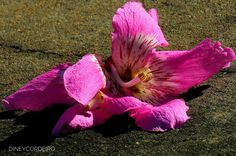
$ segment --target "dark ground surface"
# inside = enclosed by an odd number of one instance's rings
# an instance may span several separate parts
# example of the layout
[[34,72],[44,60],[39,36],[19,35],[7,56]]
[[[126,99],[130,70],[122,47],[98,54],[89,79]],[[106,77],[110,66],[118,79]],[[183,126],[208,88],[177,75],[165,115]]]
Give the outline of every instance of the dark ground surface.
[[[4,108],[0,105],[0,155],[29,155],[33,154],[38,155],[44,154],[49,155],[153,155],[236,155],[236,64],[234,63],[231,67],[221,72],[197,88],[190,91],[185,95],[190,109],[188,113],[192,118],[181,128],[164,133],[150,133],[142,131],[135,127],[132,120],[128,119],[126,115],[114,117],[105,124],[93,129],[80,132],[58,138],[54,140],[49,137],[51,129],[60,115],[65,110],[64,106],[51,108],[39,113],[5,112]],[[105,58],[109,55],[111,43],[111,19],[116,9],[122,5],[123,1],[83,0],[53,0],[47,1],[23,0],[19,1],[9,0],[0,0],[0,99],[15,91],[29,80],[56,65],[65,61],[74,62],[84,54],[96,52],[102,54]],[[223,44],[236,49],[236,0],[174,0],[168,1],[160,0],[156,1],[146,0],[144,3],[146,8],[157,7],[160,15],[160,24],[170,45],[167,49],[190,49],[207,36],[215,41],[220,40]],[[48,152],[9,152],[9,147],[30,146],[47,146],[49,145],[56,150]]]

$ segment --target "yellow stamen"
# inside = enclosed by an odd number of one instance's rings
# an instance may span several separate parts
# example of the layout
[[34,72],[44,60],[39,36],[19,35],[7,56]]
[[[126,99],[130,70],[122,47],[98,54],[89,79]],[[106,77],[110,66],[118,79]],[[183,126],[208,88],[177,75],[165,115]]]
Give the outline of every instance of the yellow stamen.
[[132,74],[132,78],[139,77],[142,82],[146,82],[150,80],[151,78],[152,80],[152,76],[153,76],[150,69],[145,67],[140,69],[136,72],[133,72]]
[[126,88],[130,88],[137,85],[138,84],[142,82],[146,82],[150,80],[152,78],[152,74],[150,69],[145,67],[140,69],[136,72],[132,72],[131,74],[132,78],[130,81],[126,82],[123,81],[120,76],[115,67],[111,62],[110,64],[111,70],[114,77],[116,81],[121,87]]
[[100,90],[95,96],[93,99],[91,99],[87,106],[84,108],[87,110],[93,110],[99,107],[100,104],[104,102],[104,95]]

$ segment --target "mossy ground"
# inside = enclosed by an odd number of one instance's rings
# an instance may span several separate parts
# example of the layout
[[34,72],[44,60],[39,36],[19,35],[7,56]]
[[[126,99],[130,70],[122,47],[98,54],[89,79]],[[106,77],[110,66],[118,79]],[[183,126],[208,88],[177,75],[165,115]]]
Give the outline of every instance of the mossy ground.
[[[0,155],[31,154],[39,155],[43,154],[52,155],[158,155],[236,155],[236,81],[236,63],[229,68],[221,72],[203,84],[199,88],[191,90],[185,97],[190,108],[188,114],[192,117],[182,128],[164,133],[150,133],[142,131],[135,127],[132,120],[125,115],[119,117],[115,116],[105,124],[93,129],[79,132],[52,140],[49,136],[52,126],[66,107],[59,107],[53,108],[37,113],[27,113],[22,115],[22,112],[5,112],[4,108],[0,105],[0,139],[1,150]],[[107,0],[54,0],[46,1],[25,0],[17,1],[11,0],[5,1],[1,0],[0,5],[0,99],[10,94],[34,77],[48,70],[56,65],[67,61],[74,62],[87,53],[99,53],[105,57],[109,56],[111,45],[111,20],[116,9],[122,5],[125,1]],[[147,9],[152,7],[158,8],[160,17],[160,24],[170,45],[167,49],[190,49],[206,37],[216,40],[220,40],[223,44],[236,49],[236,17],[235,0],[157,0],[146,0],[142,1]],[[8,152],[9,146],[46,146],[49,145],[56,147],[54,152]]]

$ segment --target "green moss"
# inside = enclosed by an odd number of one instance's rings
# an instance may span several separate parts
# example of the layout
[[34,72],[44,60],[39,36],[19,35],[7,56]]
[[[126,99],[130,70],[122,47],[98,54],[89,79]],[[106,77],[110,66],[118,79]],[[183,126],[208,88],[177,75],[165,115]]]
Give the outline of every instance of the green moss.
[[[33,152],[18,153],[8,152],[7,146],[32,145],[51,145],[57,149],[53,152],[44,153],[48,155],[69,155],[73,154],[84,155],[92,154],[97,155],[192,155],[236,155],[236,135],[235,130],[236,120],[235,113],[236,107],[235,103],[236,99],[236,66],[234,62],[232,67],[224,70],[213,78],[202,85],[211,85],[202,95],[188,101],[190,108],[188,114],[192,117],[182,128],[164,133],[149,133],[141,131],[134,126],[133,121],[126,116],[114,117],[107,123],[92,130],[88,130],[52,140],[48,136],[53,125],[65,108],[57,108],[40,113],[22,115],[4,112],[1,105],[0,110],[0,136],[1,146],[6,148],[1,150],[0,155],[9,154],[34,154],[38,155],[43,153]],[[121,6],[124,1],[82,0],[78,1],[72,0],[31,1],[27,0],[17,1],[0,1],[0,97],[3,98],[19,88],[32,78],[60,63],[67,62],[74,62],[86,53],[99,53],[105,58],[109,55],[111,47],[111,20],[116,9]],[[206,37],[222,41],[223,45],[235,48],[236,43],[235,34],[236,30],[235,15],[235,8],[236,2],[232,0],[211,0],[207,1],[199,0],[160,0],[156,1],[142,0],[147,9],[153,7],[158,8],[161,26],[171,46],[161,49],[190,49]],[[192,94],[198,94],[194,90]]]

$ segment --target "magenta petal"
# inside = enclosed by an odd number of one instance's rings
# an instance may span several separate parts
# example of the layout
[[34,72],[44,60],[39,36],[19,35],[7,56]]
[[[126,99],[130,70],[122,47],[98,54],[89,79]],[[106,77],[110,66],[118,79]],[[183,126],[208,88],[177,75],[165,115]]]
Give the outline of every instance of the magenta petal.
[[68,127],[70,128],[83,130],[103,123],[109,118],[113,115],[112,114],[102,109],[98,109],[90,111],[85,111],[84,107],[80,105],[74,105],[76,106],[71,107],[65,111],[56,124],[52,132],[53,137],[54,136],[58,136],[63,129],[63,127]]
[[112,113],[113,114],[121,114],[130,110],[145,106],[146,105],[148,104],[141,101],[136,98],[129,96],[125,96],[127,97],[113,98],[107,98],[104,103],[103,105],[102,103],[102,108],[107,111]]
[[84,112],[86,113],[77,114],[69,124],[72,128],[85,129],[98,125],[103,123],[108,119],[114,114],[121,114],[128,111],[132,109],[135,109],[140,107],[146,105],[146,103],[144,103],[137,99],[133,97],[132,97],[112,98],[108,97],[104,99],[106,100],[105,101],[102,105],[101,103],[101,108],[90,111]]
[[98,125],[103,123],[112,116],[112,114],[102,109],[95,109],[97,110],[87,111],[83,113],[79,114],[78,114],[73,118],[69,124],[69,126],[75,129],[79,129],[81,130],[93,127],[94,126]]
[[[160,39],[159,43],[162,43],[159,45],[164,47],[169,45],[169,44],[166,40],[163,33],[162,32],[160,28],[159,29],[159,34],[158,32],[159,36],[159,41]],[[149,14],[156,22],[158,25],[158,13],[156,9],[153,8],[148,11]]]
[[151,8],[148,12],[151,17],[158,23],[158,15],[157,10],[153,8],[152,10]]
[[43,74],[36,77],[14,93],[7,97],[3,100],[3,104],[7,110],[27,110],[38,111],[51,106],[54,104],[62,103],[65,104],[71,104],[77,102],[69,96],[68,95],[64,87],[63,80],[63,74],[66,69],[71,65],[69,64],[62,64],[58,66]]
[[137,2],[128,2],[121,8],[119,8],[113,18],[112,25],[114,29],[114,32],[113,32],[115,36],[125,37],[139,35],[137,34],[142,34],[146,36],[151,36],[155,37],[156,41],[157,41],[159,46],[160,46],[167,43],[161,30],[159,26],[157,25],[158,21],[157,16],[157,12],[155,9],[151,9],[148,13],[143,7],[141,3]]
[[105,110],[101,108],[102,109],[97,109],[92,111],[94,118],[94,122],[93,120],[94,124],[93,122],[94,126],[95,126],[103,123],[113,115],[112,113]]
[[80,103],[84,105],[88,103],[97,93],[100,89],[105,87],[106,83],[105,77],[100,66],[98,61],[95,56],[96,55],[86,55],[80,60],[75,64],[71,66],[65,71],[64,75],[64,79],[65,87],[69,95],[75,99]]
[[131,111],[130,116],[135,119],[137,126],[138,126],[147,131],[159,131],[163,132],[167,130],[172,129],[178,128],[184,124],[189,118],[187,114],[186,113],[188,109],[188,107],[186,106],[184,101],[180,99],[175,99],[163,105],[154,107],[150,105],[145,106],[147,107],[142,107],[135,110]]
[[75,129],[77,128],[82,130],[88,128],[92,127],[94,124],[93,119],[94,121],[94,117],[92,112],[91,111],[88,111],[84,112],[80,114],[75,115],[73,119],[69,122],[69,126]]
[[169,44],[165,39],[163,34],[157,22],[157,15],[153,8],[150,12],[150,14],[144,9],[141,3],[135,2],[128,2],[121,8],[119,8],[113,18],[112,25],[114,30],[112,34],[112,58],[114,63],[118,71],[121,75],[128,67],[132,70],[137,69],[143,65],[147,54],[154,48],[158,46],[165,46]]
[[149,85],[153,89],[159,91],[161,90],[161,94],[163,97],[169,94],[177,95],[186,91],[190,88],[199,84],[208,79],[222,69],[229,66],[232,61],[236,59],[235,54],[232,49],[228,48],[222,48],[220,42],[212,43],[210,39],[206,39],[197,46],[191,50],[181,51],[168,51],[154,52],[150,58],[149,67],[154,75],[153,79]]
[[68,108],[63,114],[57,122],[55,126],[52,131],[52,136],[58,136],[60,134],[61,130],[63,127],[64,126],[68,125],[75,116],[79,113],[83,112],[84,110],[84,108],[80,105],[75,105],[75,106]]

